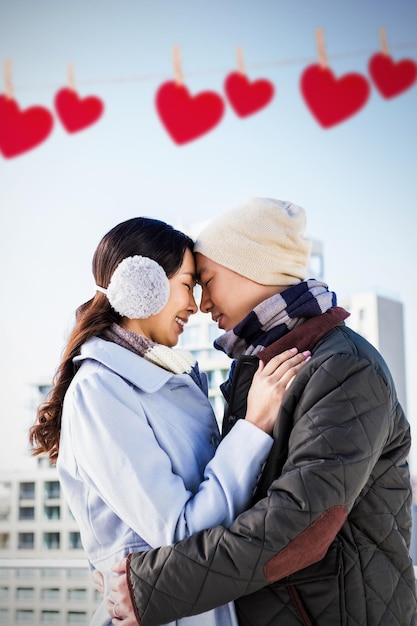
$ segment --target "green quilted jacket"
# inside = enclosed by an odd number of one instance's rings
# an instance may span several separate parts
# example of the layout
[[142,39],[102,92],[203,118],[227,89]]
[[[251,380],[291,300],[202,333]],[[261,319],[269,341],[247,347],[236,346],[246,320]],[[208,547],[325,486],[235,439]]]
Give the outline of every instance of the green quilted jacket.
[[[239,516],[229,528],[218,527],[200,532],[175,545],[129,556],[128,580],[141,626],[155,626],[235,600],[240,626],[408,626],[417,624],[415,578],[409,551],[411,527],[411,488],[407,461],[410,445],[409,425],[398,401],[391,376],[381,355],[364,339],[341,323],[327,331],[324,314],[312,324],[306,322],[269,347],[260,356],[265,360],[292,345],[312,350],[312,358],[295,378],[282,404],[274,433],[274,445],[259,483],[254,506]],[[247,389],[253,374],[253,358],[242,357],[236,367],[231,389],[226,389],[229,402],[224,423],[225,433],[244,413]]]

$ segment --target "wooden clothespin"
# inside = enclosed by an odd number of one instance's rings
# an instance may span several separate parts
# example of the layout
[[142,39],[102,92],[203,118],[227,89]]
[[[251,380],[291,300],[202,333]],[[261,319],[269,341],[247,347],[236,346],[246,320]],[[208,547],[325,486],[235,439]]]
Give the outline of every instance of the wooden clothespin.
[[174,74],[175,80],[178,86],[183,86],[183,74],[181,65],[180,50],[179,45],[173,45],[173,60]]
[[322,28],[317,28],[315,32],[316,36],[316,42],[318,55],[319,63],[323,70],[327,68],[327,57],[326,53],[325,46],[324,32]]
[[241,75],[245,75],[246,74],[244,64],[243,51],[242,47],[237,47],[237,65],[238,71]]
[[379,34],[381,46],[381,53],[387,56],[391,56],[390,55],[387,38],[386,29],[382,26],[379,30]]
[[74,67],[72,63],[70,62],[67,67],[68,87],[71,91],[75,91],[75,78]]
[[4,74],[5,92],[6,98],[10,100],[14,97],[12,77],[12,64],[10,59],[5,59],[4,64]]

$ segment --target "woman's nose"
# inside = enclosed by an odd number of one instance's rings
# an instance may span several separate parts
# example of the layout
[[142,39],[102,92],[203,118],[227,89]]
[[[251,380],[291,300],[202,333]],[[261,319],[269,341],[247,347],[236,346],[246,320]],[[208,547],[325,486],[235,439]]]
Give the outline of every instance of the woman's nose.
[[189,306],[189,310],[193,311],[192,312],[192,314],[194,314],[198,311],[198,307],[194,296],[195,295],[191,294]]

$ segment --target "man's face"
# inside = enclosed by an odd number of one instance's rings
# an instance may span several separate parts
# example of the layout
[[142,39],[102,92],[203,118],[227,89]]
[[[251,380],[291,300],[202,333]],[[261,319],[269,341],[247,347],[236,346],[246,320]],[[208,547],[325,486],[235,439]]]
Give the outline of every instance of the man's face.
[[211,314],[213,320],[217,323],[219,328],[226,331],[232,329],[250,313],[256,305],[280,290],[276,287],[261,285],[213,261],[200,253],[196,253],[196,273],[202,289],[200,308],[202,312]]

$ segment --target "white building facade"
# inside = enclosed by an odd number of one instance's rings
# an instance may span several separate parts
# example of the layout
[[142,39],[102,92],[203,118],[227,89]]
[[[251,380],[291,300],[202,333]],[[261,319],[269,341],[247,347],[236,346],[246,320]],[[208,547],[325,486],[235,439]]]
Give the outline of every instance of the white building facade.
[[93,586],[89,569],[81,543],[77,525],[63,497],[55,469],[43,458],[35,464],[34,470],[0,475],[0,623],[8,626],[33,625],[88,625],[95,609],[99,602],[99,597]]

